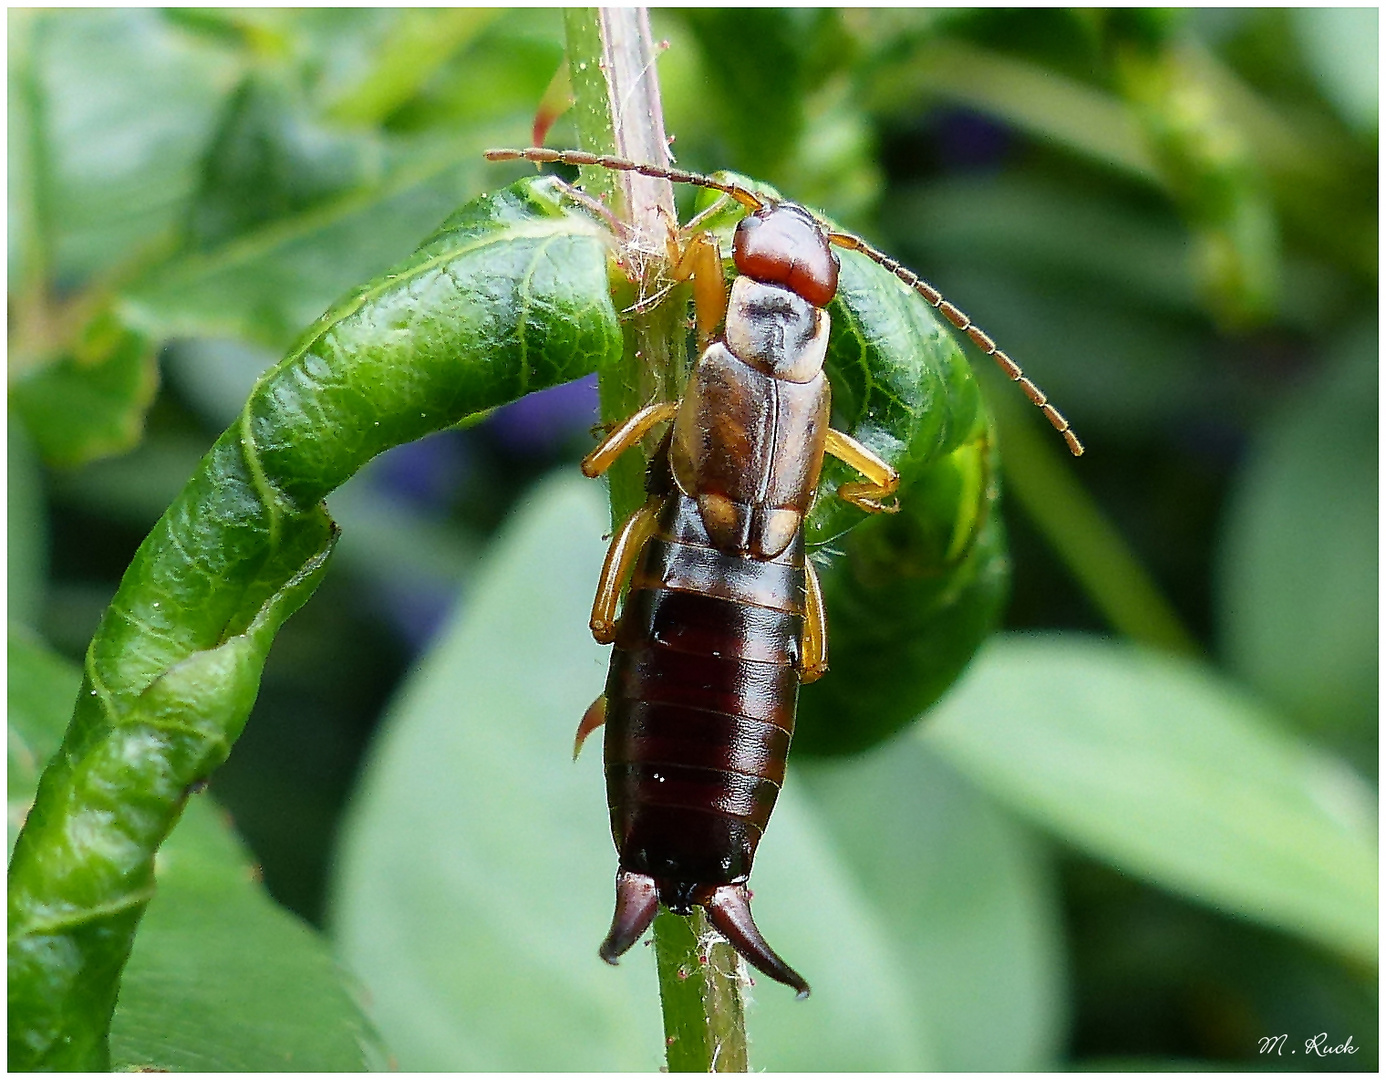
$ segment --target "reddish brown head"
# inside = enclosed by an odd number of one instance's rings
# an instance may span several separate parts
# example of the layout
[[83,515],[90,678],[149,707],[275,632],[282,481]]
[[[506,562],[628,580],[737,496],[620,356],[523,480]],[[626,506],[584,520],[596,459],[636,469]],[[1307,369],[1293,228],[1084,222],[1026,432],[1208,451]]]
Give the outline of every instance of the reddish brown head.
[[734,260],[738,272],[763,283],[783,285],[816,307],[826,307],[836,293],[839,268],[838,258],[831,251],[824,228],[804,209],[792,203],[776,203],[767,205],[743,218],[736,230],[733,245]]

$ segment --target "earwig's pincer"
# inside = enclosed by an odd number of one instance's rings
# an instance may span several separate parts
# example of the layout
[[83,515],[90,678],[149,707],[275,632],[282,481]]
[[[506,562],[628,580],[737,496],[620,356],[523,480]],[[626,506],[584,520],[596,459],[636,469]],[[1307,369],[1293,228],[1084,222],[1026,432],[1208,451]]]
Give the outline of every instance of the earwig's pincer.
[[611,928],[599,949],[599,956],[613,966],[617,964],[620,956],[630,949],[649,927],[658,911],[659,895],[655,882],[649,876],[622,870],[617,877],[617,900]]
[[800,684],[825,672],[827,646],[821,595],[805,556],[803,522],[816,493],[825,453],[841,459],[866,478],[840,487],[837,494],[868,512],[892,511],[900,475],[868,448],[829,426],[830,388],[823,370],[840,265],[832,245],[858,251],[887,269],[992,357],[1061,433],[1076,456],[1083,447],[1044,395],[970,318],[910,270],[853,234],[835,232],[799,205],[762,197],[742,186],[667,167],[575,150],[487,150],[487,159],[604,167],[724,192],[748,210],[734,233],[733,259],[739,275],[727,292],[714,236],[671,237],[669,275],[674,282],[693,279],[701,352],[681,401],[650,404],[616,427],[583,462],[584,474],[595,477],[659,426],[673,420],[647,471],[648,501],[614,534],[590,620],[596,638],[614,645],[605,693],[582,720],[575,745],[605,720],[605,766],[612,833],[620,857],[615,914],[599,955],[612,964],[646,931],[661,904],[680,915],[702,905],[714,926],[751,965],[806,997],[810,987],[768,945],[752,920],[747,885],[755,852],[783,783]]
[[717,888],[706,902],[709,920],[743,957],[768,976],[796,990],[798,1000],[806,1000],[810,995],[810,987],[806,980],[784,962],[765,941],[755,924],[751,915],[748,892],[745,885],[728,885]]

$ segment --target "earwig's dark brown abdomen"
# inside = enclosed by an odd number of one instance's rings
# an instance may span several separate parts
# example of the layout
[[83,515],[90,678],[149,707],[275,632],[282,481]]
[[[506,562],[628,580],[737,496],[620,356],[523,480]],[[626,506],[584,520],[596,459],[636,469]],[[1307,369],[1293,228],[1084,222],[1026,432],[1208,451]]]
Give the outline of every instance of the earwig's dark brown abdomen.
[[745,881],[782,783],[794,720],[805,587],[802,537],[775,561],[762,561],[719,552],[709,544],[696,501],[674,492],[664,506],[656,536],[648,542],[633,576],[608,676],[605,748],[608,800],[621,869],[654,877],[665,905],[686,910],[698,890]]

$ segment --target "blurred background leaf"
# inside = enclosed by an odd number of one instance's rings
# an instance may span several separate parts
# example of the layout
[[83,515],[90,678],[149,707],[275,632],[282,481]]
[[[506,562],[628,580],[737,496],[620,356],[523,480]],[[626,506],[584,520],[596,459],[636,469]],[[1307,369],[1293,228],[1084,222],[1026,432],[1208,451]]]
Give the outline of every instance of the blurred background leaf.
[[[743,170],[834,216],[920,271],[1012,353],[1074,423],[1090,453],[1064,469],[1061,499],[1017,462],[1003,461],[1003,521],[1013,564],[1007,628],[1065,632],[1041,645],[999,644],[928,727],[857,761],[796,763],[757,870],[757,910],[774,942],[815,982],[809,1013],[758,985],[750,1019],[756,1067],[1020,1069],[1096,1065],[1286,1066],[1255,1053],[1262,1034],[1354,1036],[1359,1054],[1310,1066],[1376,1068],[1376,956],[1361,915],[1376,836],[1347,823],[1375,815],[1377,583],[1378,15],[1373,9],[1196,9],[1178,13],[1032,9],[659,10],[652,13],[668,125],[681,167]],[[479,161],[485,145],[522,145],[564,52],[558,12],[353,9],[25,10],[9,20],[10,613],[77,661],[132,552],[265,367],[336,296],[399,258],[461,202],[517,174]],[[539,1067],[522,1037],[534,1016],[500,1006],[561,972],[553,1007],[574,1054],[544,1067],[653,1067],[659,1055],[652,971],[638,953],[613,973],[592,956],[609,914],[612,865],[595,756],[565,763],[571,727],[601,681],[601,658],[581,633],[594,570],[529,562],[552,591],[519,647],[477,641],[483,616],[521,620],[487,592],[535,522],[495,533],[534,484],[590,447],[596,390],[583,382],[527,398],[473,425],[385,454],[330,500],[346,534],[321,590],[279,637],[247,733],[211,784],[255,852],[271,896],[320,925],[344,808],[354,811],[343,848],[386,862],[412,852],[467,880],[427,884],[426,902],[397,894],[353,853],[334,880],[343,948],[411,984],[377,1009],[400,1065]],[[1092,637],[1160,625],[1188,661],[1140,659]],[[346,934],[351,903],[419,947],[385,959]],[[542,489],[575,536],[541,534],[598,553],[602,524],[582,525],[581,496]],[[1044,654],[1024,693],[1003,669],[1017,647]],[[529,887],[487,896],[478,864]],[[1133,785],[1161,769],[1154,820]],[[998,407],[1003,458],[1022,443]],[[520,926],[510,943],[478,938],[493,925]],[[1253,771],[1206,767],[1243,750]],[[571,119],[559,117],[548,144],[571,145]],[[521,813],[522,841],[488,830]],[[289,950],[270,930],[251,954]],[[225,873],[245,872],[222,834]],[[1188,840],[1194,810],[1213,823]],[[371,742],[392,697],[387,738]],[[368,786],[352,797],[369,746]]]
[[1297,36],[1302,43],[1306,62],[1323,93],[1344,120],[1360,131],[1374,135],[1377,125],[1379,104],[1378,55],[1373,46],[1379,35],[1379,12],[1373,8],[1302,8],[1290,12]]
[[1351,329],[1331,345],[1325,368],[1266,423],[1253,446],[1234,490],[1219,560],[1223,585],[1219,612],[1224,646],[1233,670],[1313,734],[1350,753],[1358,766],[1375,774],[1379,647],[1378,620],[1378,330],[1374,320]]
[[70,352],[17,382],[10,390],[10,403],[34,438],[44,458],[56,466],[75,466],[132,448],[141,439],[144,413],[158,391],[154,349],[143,335],[125,328],[115,318],[104,317],[87,324],[83,338]]
[[1370,963],[1377,954],[1377,917],[1375,801],[1371,790],[1342,763],[1276,731],[1284,725],[1198,666],[1118,646],[1057,636],[1051,639],[993,641],[949,699],[933,713],[924,736],[944,757],[1003,801],[1114,865],[1227,910],[1288,929]]
[[48,566],[48,527],[42,476],[35,451],[22,425],[10,424],[7,431],[7,613],[9,622],[34,626],[42,609]]
[[[1016,1071],[1050,1069],[1062,1054],[1068,984],[1056,885],[1048,847],[925,746],[913,741],[896,743],[842,765],[812,764],[804,772],[818,819],[888,932],[894,959],[909,973],[921,1025],[927,1028],[939,1069],[951,1071]],[[979,1030],[993,1033],[986,1040],[974,1037]]]

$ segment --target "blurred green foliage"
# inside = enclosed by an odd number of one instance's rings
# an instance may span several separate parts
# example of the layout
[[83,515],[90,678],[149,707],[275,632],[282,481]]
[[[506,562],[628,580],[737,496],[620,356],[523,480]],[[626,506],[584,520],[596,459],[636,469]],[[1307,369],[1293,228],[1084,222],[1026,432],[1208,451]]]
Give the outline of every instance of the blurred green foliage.
[[[749,1013],[752,1067],[1012,1069],[1186,1061],[1272,1067],[1376,1068],[1377,490],[1377,21],[1374,9],[1176,11],[758,10],[653,13],[667,123],[682,167],[741,170],[825,211],[924,273],[1024,365],[1071,419],[1090,451],[1075,465],[994,380],[1013,580],[1007,627],[1044,636],[999,639],[930,720],[859,760],[797,762],[757,868],[757,911],[768,936],[814,980],[814,1001],[797,1007],[762,984]],[[558,11],[19,11],[10,16],[10,617],[78,660],[130,556],[267,366],[334,300],[405,256],[459,204],[521,173],[480,162],[485,145],[521,145],[564,51]],[[270,894],[329,933],[367,991],[388,1051],[403,1068],[651,1068],[659,1055],[653,969],[637,952],[614,974],[592,956],[609,911],[610,868],[596,755],[566,765],[569,732],[601,681],[601,656],[582,632],[604,518],[595,486],[533,482],[577,461],[594,406],[583,396],[511,407],[483,424],[384,455],[329,500],[344,537],[320,593],[281,633],[245,736],[211,784],[257,855]],[[241,937],[199,934],[176,913],[160,938],[157,905],[195,905],[214,877],[179,884],[172,858],[128,976],[113,1045],[118,1063],[208,1068],[269,1067],[237,1055],[256,1042],[341,1068],[333,1025],[359,1023],[321,970],[321,948],[247,883]],[[283,1008],[225,1007],[218,1032],[172,987],[237,958],[283,960]],[[238,875],[234,840],[190,811],[174,837],[217,873]],[[1258,1056],[1258,1037],[1288,1033],[1286,1052],[1322,1030],[1362,1048],[1346,1060]],[[72,675],[40,656],[33,697],[60,719],[71,705]],[[12,822],[54,731],[33,739],[29,773],[11,765]],[[11,745],[26,730],[11,657]],[[1117,634],[1182,658],[1096,639]],[[549,145],[572,142],[560,117]],[[301,1030],[269,1034],[290,1013]]]

